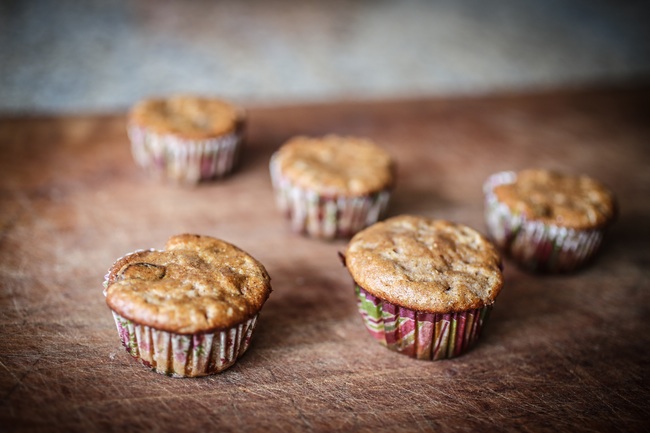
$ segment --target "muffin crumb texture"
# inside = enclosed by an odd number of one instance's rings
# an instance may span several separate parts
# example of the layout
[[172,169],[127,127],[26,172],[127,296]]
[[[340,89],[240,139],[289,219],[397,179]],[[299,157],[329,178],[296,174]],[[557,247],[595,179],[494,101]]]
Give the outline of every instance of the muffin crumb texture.
[[190,139],[203,139],[223,135],[234,131],[243,116],[236,107],[223,100],[183,95],[179,95],[163,99],[150,99],[142,101],[133,107],[130,114],[130,121],[136,125],[144,126],[154,133],[176,135]]
[[377,192],[389,187],[393,184],[394,168],[392,158],[387,152],[368,139],[330,135],[321,138],[297,137],[290,140],[279,149],[274,158],[280,172],[298,186],[325,195],[361,196]]
[[164,251],[153,250],[141,251],[128,255],[117,261],[109,271],[106,283],[106,300],[110,308],[121,316],[139,324],[174,333],[187,334],[225,329],[249,319],[258,313],[271,291],[268,274],[262,264],[240,249],[226,242],[210,237],[185,234],[171,237]]
[[514,212],[522,215],[529,220],[538,220],[548,224],[577,229],[593,228],[605,225],[613,219],[615,208],[614,198],[611,192],[599,182],[587,176],[573,176],[551,171],[539,169],[529,169],[518,172],[514,182],[499,185],[494,188],[494,193],[498,200],[506,205]]
[[468,227],[447,221],[404,215],[375,224],[357,234],[350,242],[345,254],[346,264],[353,278],[358,285],[373,295],[398,305],[418,311],[441,313],[480,308],[493,303],[503,284],[500,257],[494,246],[479,233]]

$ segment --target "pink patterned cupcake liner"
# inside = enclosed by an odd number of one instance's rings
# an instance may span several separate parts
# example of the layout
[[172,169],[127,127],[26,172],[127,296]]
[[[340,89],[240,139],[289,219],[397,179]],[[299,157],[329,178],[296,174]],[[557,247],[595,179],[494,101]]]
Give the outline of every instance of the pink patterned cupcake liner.
[[114,317],[120,339],[127,352],[146,366],[159,373],[175,377],[195,377],[216,374],[232,366],[248,349],[253,331],[257,321],[257,315],[246,321],[228,329],[190,335],[186,335],[163,331],[147,326],[137,324],[113,312]]
[[[177,334],[138,324],[120,315],[114,311],[110,311],[114,318],[120,340],[128,353],[147,367],[158,373],[174,377],[199,377],[219,373],[230,367],[245,353],[248,348],[257,322],[258,314],[244,322],[227,329],[204,333],[188,334]],[[103,295],[107,295],[106,291],[110,272],[105,275],[103,285]],[[146,250],[140,249],[121,257],[118,261],[129,256]],[[161,251],[154,249],[149,249],[149,251]]]
[[236,163],[242,138],[240,130],[218,137],[198,140],[184,139],[170,134],[158,134],[140,126],[130,125],[127,130],[131,143],[132,155],[139,166],[159,177],[166,178],[181,184],[195,184],[201,181],[223,177],[231,172]]
[[378,221],[385,214],[392,191],[387,189],[371,194],[352,197],[328,197],[300,187],[281,174],[274,156],[270,163],[270,172],[277,205],[281,211],[285,213],[290,222],[291,229],[295,232],[305,234],[317,238],[329,239],[349,237],[366,227]]
[[483,187],[485,196],[485,216],[488,233],[495,244],[514,260],[525,268],[535,271],[561,272],[574,270],[591,259],[599,249],[604,235],[604,229],[600,228],[580,230],[548,224],[539,221],[529,220],[520,214],[512,212],[508,206],[498,200],[494,192],[495,187],[502,184],[514,183],[516,177],[516,173],[508,171],[494,174],[488,178]]
[[437,360],[455,357],[464,353],[472,347],[478,339],[492,308],[492,305],[460,312],[441,314],[416,311],[395,305],[379,298],[371,294],[359,286],[355,285],[358,309],[370,334],[381,344],[390,349],[417,359],[428,360]]

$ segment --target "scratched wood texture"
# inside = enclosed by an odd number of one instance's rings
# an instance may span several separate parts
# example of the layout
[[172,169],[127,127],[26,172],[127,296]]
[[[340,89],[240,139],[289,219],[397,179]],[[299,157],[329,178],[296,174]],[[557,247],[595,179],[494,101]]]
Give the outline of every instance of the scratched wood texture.
[[[356,103],[289,107],[251,107],[247,147],[237,172],[226,180],[189,189],[154,182],[133,166],[122,115],[0,119],[0,431],[217,431],[404,431],[646,431],[650,410],[650,290],[650,86],[638,86],[468,98]],[[506,261],[506,283],[479,346],[460,358],[434,363],[414,360],[388,351],[370,339],[356,311],[351,282],[336,256],[345,241],[327,243],[292,235],[273,203],[267,165],[271,152],[292,135],[332,133],[370,136],[391,152],[399,163],[399,178],[390,214],[414,213],[460,221],[483,231],[481,181],[497,170],[540,166],[590,174],[611,186],[619,196],[621,214],[595,263],[579,273],[557,276],[527,274]],[[168,236],[184,231],[219,236],[247,250],[267,266],[275,289],[263,310],[250,350],[234,367],[220,375],[198,379],[174,379],[152,373],[131,359],[121,347],[101,291],[104,272],[118,256],[139,248],[162,247]]]

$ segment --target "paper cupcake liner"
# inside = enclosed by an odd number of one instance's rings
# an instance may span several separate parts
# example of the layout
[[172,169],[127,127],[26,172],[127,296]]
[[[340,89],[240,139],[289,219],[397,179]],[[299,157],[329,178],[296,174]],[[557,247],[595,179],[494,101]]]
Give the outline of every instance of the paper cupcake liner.
[[159,373],[175,377],[195,377],[219,373],[233,365],[237,359],[245,353],[249,346],[251,337],[257,321],[257,315],[243,323],[228,329],[207,333],[199,333],[191,335],[178,334],[159,330],[133,322],[112,311],[120,339],[127,352],[146,366]]
[[499,185],[515,182],[516,172],[500,172],[489,177],[484,184],[485,204],[485,217],[489,236],[506,254],[525,268],[536,271],[559,272],[574,270],[591,259],[600,247],[604,233],[603,229],[580,230],[548,224],[538,221],[527,220],[523,215],[512,212],[508,206],[500,202],[494,193],[494,188]]
[[349,237],[366,227],[375,223],[385,214],[390,197],[391,191],[387,189],[368,195],[352,197],[328,197],[320,195],[316,192],[304,189],[296,185],[281,174],[278,165],[272,156],[270,164],[270,172],[277,205],[281,211],[285,213],[290,222],[291,229],[295,232],[306,234],[313,237],[328,239]]
[[201,181],[222,177],[230,173],[236,163],[242,136],[239,131],[214,138],[198,140],[183,139],[172,135],[158,134],[150,131],[146,128],[134,125],[130,125],[127,130],[131,143],[132,154],[137,164],[141,167],[155,175],[183,184],[195,184]]
[[437,360],[455,357],[465,353],[478,339],[491,310],[491,305],[476,309],[453,313],[437,314],[417,311],[401,307],[381,299],[369,293],[359,286],[355,285],[358,309],[370,334],[381,344],[390,349],[417,359],[428,360]]

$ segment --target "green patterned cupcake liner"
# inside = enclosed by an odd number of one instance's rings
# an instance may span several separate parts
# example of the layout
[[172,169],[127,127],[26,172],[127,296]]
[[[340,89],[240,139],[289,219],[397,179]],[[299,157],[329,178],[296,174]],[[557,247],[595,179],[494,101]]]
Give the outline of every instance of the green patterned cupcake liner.
[[439,360],[458,356],[466,352],[476,343],[492,309],[491,305],[476,309],[452,313],[440,314],[416,311],[390,303],[371,294],[359,286],[355,285],[358,309],[370,334],[382,345],[389,349],[414,358],[424,360]]
[[270,172],[277,205],[289,220],[292,231],[304,234],[317,238],[329,239],[350,237],[364,228],[380,220],[384,215],[388,206],[391,191],[387,189],[371,194],[352,197],[328,197],[300,187],[281,174],[274,155],[270,162]]
[[232,366],[248,349],[253,331],[257,321],[257,315],[246,321],[228,329],[205,333],[200,333],[189,335],[178,334],[159,330],[148,326],[138,324],[121,316],[112,311],[121,341],[127,352],[146,366],[159,373],[174,377],[199,377],[218,373]]
[[498,200],[494,192],[494,188],[499,185],[513,183],[516,178],[516,173],[508,171],[494,174],[488,178],[483,187],[485,196],[485,216],[488,234],[495,244],[507,255],[523,267],[532,271],[561,272],[575,270],[590,260],[597,252],[601,244],[604,234],[604,229],[600,228],[585,230],[579,230],[526,219],[522,214],[512,212],[508,206]]
[[195,184],[202,181],[223,177],[232,171],[236,163],[242,138],[240,130],[218,137],[198,140],[184,139],[170,134],[158,134],[140,126],[130,125],[127,130],[131,143],[132,155],[139,166],[156,176],[167,179],[180,184]]

